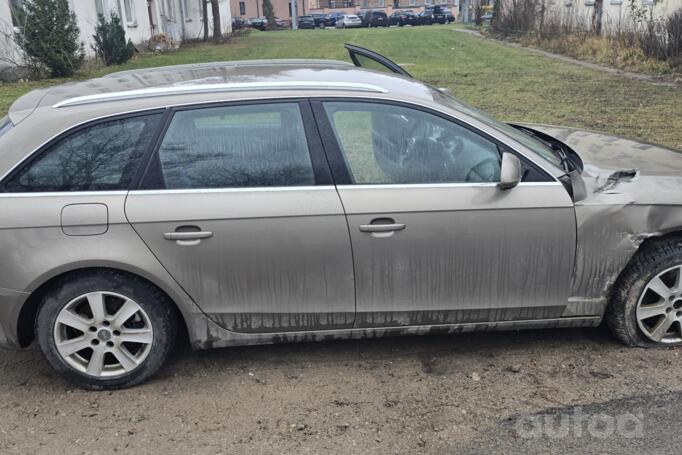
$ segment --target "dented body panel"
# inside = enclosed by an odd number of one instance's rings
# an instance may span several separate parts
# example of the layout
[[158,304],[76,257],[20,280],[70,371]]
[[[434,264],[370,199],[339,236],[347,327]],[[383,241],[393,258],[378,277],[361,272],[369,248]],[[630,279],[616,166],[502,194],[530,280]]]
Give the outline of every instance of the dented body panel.
[[571,281],[571,306],[586,306],[601,312],[605,309],[610,290],[623,269],[645,240],[661,236],[682,230],[682,153],[660,146],[638,142],[601,133],[553,126],[531,125],[535,128],[563,142],[577,152],[584,163],[584,169],[581,175],[587,190],[587,197],[575,203],[578,245],[574,270]]

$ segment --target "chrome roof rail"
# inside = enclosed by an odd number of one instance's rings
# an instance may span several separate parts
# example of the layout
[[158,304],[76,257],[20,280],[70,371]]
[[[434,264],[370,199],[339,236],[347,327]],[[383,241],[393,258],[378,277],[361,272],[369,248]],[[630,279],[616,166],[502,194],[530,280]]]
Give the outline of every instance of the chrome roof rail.
[[90,104],[145,98],[179,95],[216,93],[245,91],[310,90],[355,91],[382,93],[388,93],[386,89],[370,84],[342,82],[314,82],[293,81],[289,82],[255,82],[182,85],[168,86],[89,95],[71,98],[56,103],[51,107],[56,108]]

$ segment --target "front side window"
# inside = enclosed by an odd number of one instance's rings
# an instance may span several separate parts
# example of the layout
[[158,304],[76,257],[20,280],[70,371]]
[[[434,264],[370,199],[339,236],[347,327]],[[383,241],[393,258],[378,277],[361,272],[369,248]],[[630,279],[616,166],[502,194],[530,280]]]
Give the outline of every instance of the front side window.
[[315,185],[315,179],[301,115],[297,103],[274,103],[263,105],[246,105],[196,109],[178,112],[174,115],[158,152],[157,175],[151,178],[151,187],[174,189],[198,189],[248,187],[299,186]]
[[10,192],[51,192],[74,191],[111,191],[128,189],[138,167],[143,154],[149,147],[162,114],[149,115],[109,121],[84,128],[60,140],[40,155],[6,183],[6,190]]
[[324,106],[354,183],[359,184],[417,184],[473,182],[477,183],[498,182],[500,177],[501,156],[495,143],[458,124],[427,112],[395,105],[357,102],[326,102]]

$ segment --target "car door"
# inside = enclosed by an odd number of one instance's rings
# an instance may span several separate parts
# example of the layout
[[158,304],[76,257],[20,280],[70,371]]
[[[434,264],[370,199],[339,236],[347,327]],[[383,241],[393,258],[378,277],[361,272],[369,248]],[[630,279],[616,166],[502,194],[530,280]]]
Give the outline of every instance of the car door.
[[126,202],[126,214],[131,224],[162,264],[208,316],[228,330],[239,332],[281,332],[348,328],[353,325],[355,305],[349,234],[340,200],[332,183],[308,102],[266,102],[174,109],[138,190],[131,191]]
[[561,316],[567,304],[575,246],[575,221],[572,201],[561,184],[526,160],[526,180],[511,190],[498,189],[502,145],[478,131],[435,112],[399,103],[362,100],[313,102],[317,120],[329,141],[324,144],[334,168],[337,187],[346,212],[354,255],[356,286],[356,327],[372,327],[469,323],[557,318]]

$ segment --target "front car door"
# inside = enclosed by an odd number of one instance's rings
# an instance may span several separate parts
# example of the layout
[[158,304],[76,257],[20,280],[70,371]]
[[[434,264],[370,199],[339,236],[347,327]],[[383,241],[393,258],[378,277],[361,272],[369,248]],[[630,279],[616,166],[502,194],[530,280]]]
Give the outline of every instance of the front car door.
[[347,215],[354,256],[357,308],[356,327],[376,327],[514,321],[559,318],[567,304],[575,247],[575,221],[573,203],[562,185],[526,160],[526,179],[515,188],[504,191],[498,188],[502,145],[479,131],[441,114],[405,104],[364,100],[342,101],[313,101],[317,121],[328,139],[325,146],[336,173],[337,188]]
[[284,101],[176,109],[152,158],[140,189],[130,193],[126,205],[126,214],[133,227],[174,278],[212,319],[228,330],[247,333],[339,329],[352,327],[355,309],[352,264],[348,231],[341,203],[334,188],[308,102]]

